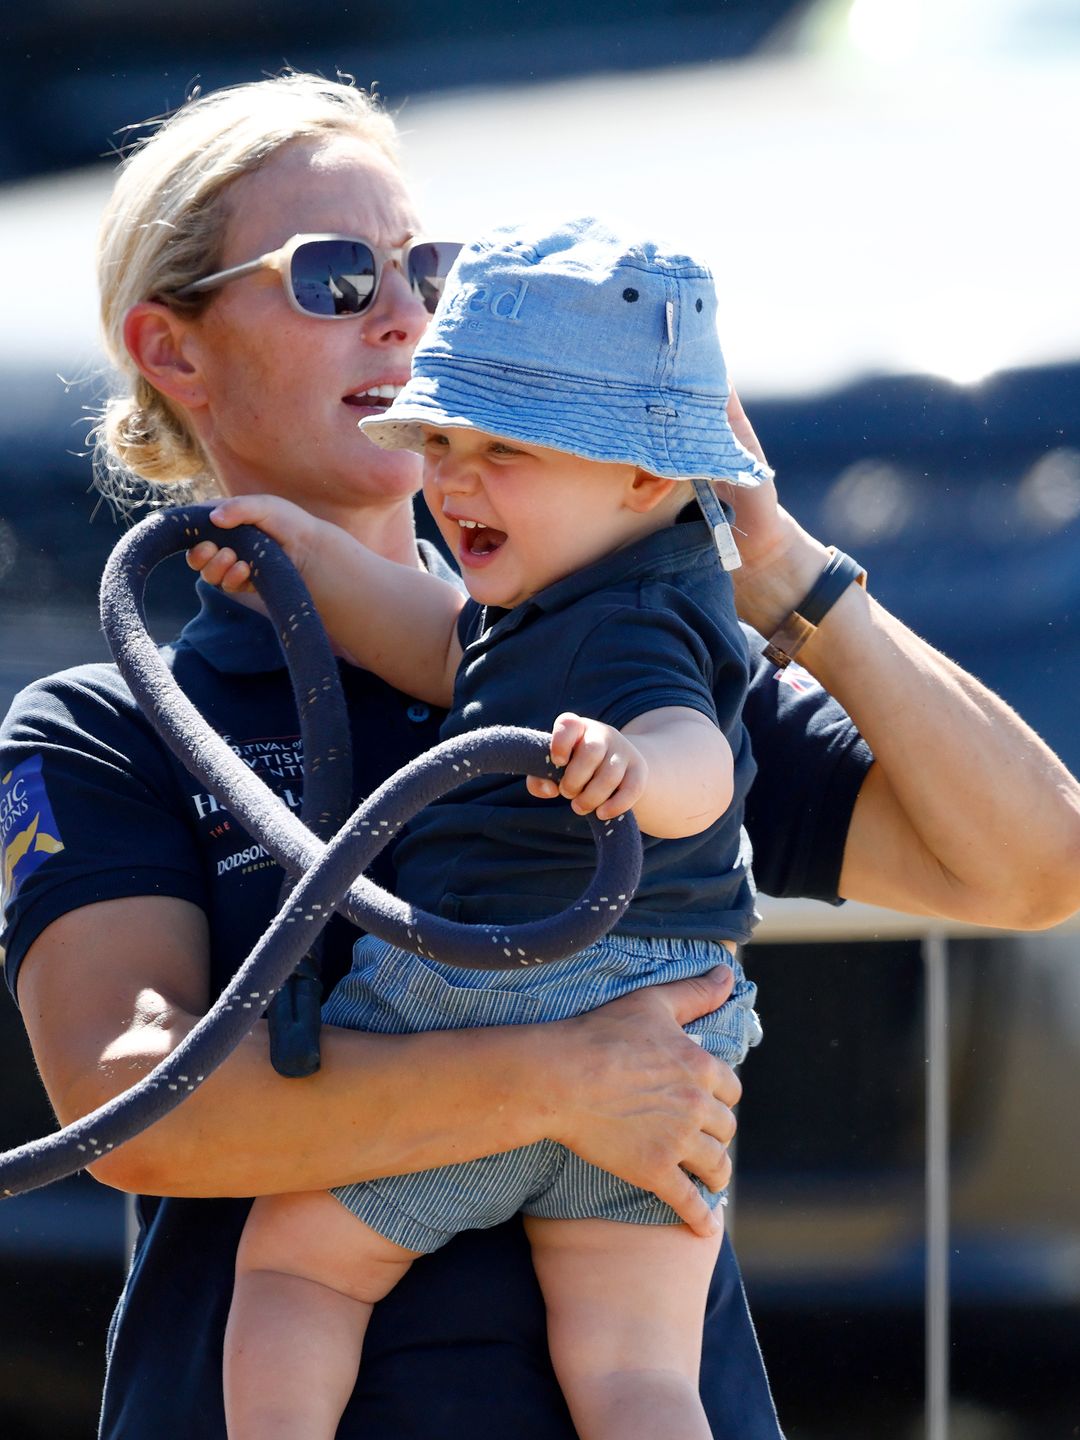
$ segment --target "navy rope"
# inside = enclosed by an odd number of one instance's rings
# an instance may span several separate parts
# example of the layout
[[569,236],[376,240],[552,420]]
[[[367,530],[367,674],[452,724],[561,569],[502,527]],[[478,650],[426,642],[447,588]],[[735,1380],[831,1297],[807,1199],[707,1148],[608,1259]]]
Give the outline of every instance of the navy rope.
[[[588,817],[597,847],[597,868],[579,901],[553,917],[516,926],[462,925],[411,907],[368,881],[362,873],[391,838],[422,808],[467,780],[488,773],[559,775],[549,758],[550,735],[519,728],[492,726],[438,745],[382,783],[325,845],[247,768],[181,693],[146,630],[143,603],[146,579],[159,561],[206,538],[228,545],[252,565],[253,578],[278,630],[297,692],[305,747],[305,791],[312,780],[325,801],[319,815],[332,815],[334,792],[348,762],[337,668],[301,580],[275,543],[252,527],[221,531],[207,520],[208,506],[158,512],[127,533],[112,553],[102,581],[102,619],[118,668],[163,739],[212,794],[226,800],[231,811],[297,882],[276,917],[217,1000],[172,1053],[126,1092],[64,1129],[0,1155],[0,1196],[21,1193],[72,1173],[144,1130],[189,1095],[239,1044],[310,949],[336,908],[361,928],[391,943],[447,964],[500,969],[537,964],[565,957],[593,943],[619,921],[641,877],[641,841],[632,815],[607,822]],[[320,716],[337,708],[336,737],[324,750],[319,745]]]

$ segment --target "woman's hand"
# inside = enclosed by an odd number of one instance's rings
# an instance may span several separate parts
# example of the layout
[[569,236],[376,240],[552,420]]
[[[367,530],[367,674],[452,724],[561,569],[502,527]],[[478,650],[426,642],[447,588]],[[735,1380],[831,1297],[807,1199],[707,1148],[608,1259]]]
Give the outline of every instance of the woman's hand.
[[[716,482],[717,494],[735,510],[734,528],[742,565],[731,573],[739,616],[768,637],[811,589],[829,557],[826,546],[809,535],[779,503],[774,481],[770,479],[753,488]],[[728,418],[736,438],[759,459],[765,462],[764,452],[734,388],[728,403]]]
[[541,1048],[536,1070],[551,1093],[551,1136],[587,1160],[651,1192],[670,1205],[698,1235],[715,1235],[717,1222],[689,1176],[694,1174],[714,1190],[723,1189],[732,1174],[727,1149],[737,1128],[732,1109],[741,1095],[741,1084],[729,1066],[711,1056],[684,1033],[682,1026],[720,1007],[730,995],[734,978],[731,970],[722,965],[701,977],[640,989],[574,1019],[521,1029],[521,1037]]

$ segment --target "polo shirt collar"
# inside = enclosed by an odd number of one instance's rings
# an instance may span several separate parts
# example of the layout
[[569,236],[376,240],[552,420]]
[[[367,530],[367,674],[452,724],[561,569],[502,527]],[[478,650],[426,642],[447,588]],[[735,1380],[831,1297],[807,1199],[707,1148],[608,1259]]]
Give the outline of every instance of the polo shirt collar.
[[696,507],[684,509],[676,523],[656,531],[547,587],[509,611],[491,606],[485,608],[482,630],[487,635],[497,626],[500,636],[515,629],[537,611],[556,612],[571,605],[584,596],[632,580],[646,580],[651,574],[670,575],[673,568],[683,570],[716,558],[716,550],[708,527]]
[[265,673],[285,668],[286,662],[272,622],[267,617],[220,590],[200,580],[195,584],[200,603],[200,611],[182,630],[179,641],[195,650],[203,660],[222,673],[240,675]]

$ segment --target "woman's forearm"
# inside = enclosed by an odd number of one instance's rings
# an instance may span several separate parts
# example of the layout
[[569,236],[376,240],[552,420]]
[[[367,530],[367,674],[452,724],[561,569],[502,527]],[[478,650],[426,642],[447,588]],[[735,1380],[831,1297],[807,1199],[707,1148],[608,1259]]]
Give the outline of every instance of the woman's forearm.
[[[910,865],[889,867],[889,851],[905,833],[900,829],[882,830],[875,815],[856,811],[842,875],[843,894],[906,909],[912,900],[929,913],[1010,928],[1041,928],[1073,914],[1080,906],[1080,786],[1031,728],[997,696],[914,634],[862,591],[852,586],[801,651],[800,660],[845,707],[871,747],[882,774],[871,782],[881,808],[898,806],[921,852]],[[906,877],[922,872],[926,894],[906,895]]]
[[[138,1193],[209,1197],[304,1190],[457,1162],[548,1138],[560,1141],[593,1163],[661,1196],[699,1233],[711,1233],[712,1216],[688,1176],[697,1174],[714,1190],[729,1183],[731,1168],[728,1153],[741,1086],[733,1072],[685,1037],[682,1026],[722,1005],[730,993],[732,973],[723,968],[703,976],[631,993],[576,1019],[549,1024],[392,1037],[325,1028],[322,1069],[304,1080],[286,1079],[271,1069],[262,1025],[178,1109],[92,1168],[101,1182]],[[60,1117],[69,1120],[125,1089],[177,1043],[187,1023],[146,1006],[146,1023],[109,1048],[93,1082],[68,1095]]]
[[[172,1113],[94,1168],[98,1179],[121,1188],[142,1193],[197,1196],[244,1195],[323,1188],[354,1180],[442,1165],[542,1139],[545,1116],[528,1065],[535,1051],[524,1034],[505,1029],[390,1037],[323,1028],[322,1065],[316,1074],[301,1080],[282,1077],[270,1066],[265,1027],[260,1024],[227,1061]],[[110,1089],[123,1089],[161,1057],[152,1036],[141,1056],[134,1036],[113,1076],[102,1075],[98,1104]]]
[[[847,898],[1009,928],[1037,928],[1054,923],[1080,909],[1080,786],[1037,735],[1000,698],[918,637],[860,588],[851,585],[798,653],[798,659],[845,708],[874,752],[875,762],[855,807],[840,885]],[[736,581],[741,613],[768,637],[809,590],[825,562],[825,548],[781,511],[774,541]]]
[[[560,1141],[591,1162],[665,1198],[687,1222],[707,1233],[709,1213],[688,1172],[721,1189],[731,1175],[727,1154],[740,1087],[734,1073],[687,1038],[682,1027],[725,1003],[734,977],[723,967],[703,976],[633,992],[575,1019],[548,1024],[394,1037],[325,1028],[322,1069],[307,1079],[284,1078],[273,1070],[262,1023],[177,1109],[91,1167],[98,1180],[122,1190],[188,1196],[248,1195],[328,1186],[497,1152],[546,1137]],[[130,1088],[179,1046],[210,1004],[208,918],[198,906],[175,898],[140,896],[99,902],[67,912],[45,928],[27,951],[18,972],[18,998],[38,1068],[62,1125],[89,1114]]]

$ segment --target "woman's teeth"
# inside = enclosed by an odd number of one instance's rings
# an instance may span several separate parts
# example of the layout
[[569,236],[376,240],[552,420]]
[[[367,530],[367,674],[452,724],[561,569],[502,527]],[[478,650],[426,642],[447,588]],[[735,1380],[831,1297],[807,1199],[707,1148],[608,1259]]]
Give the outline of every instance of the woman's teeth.
[[391,403],[401,392],[404,386],[392,384],[379,384],[371,387],[363,392],[356,392],[345,397],[346,402],[352,405],[365,407]]

